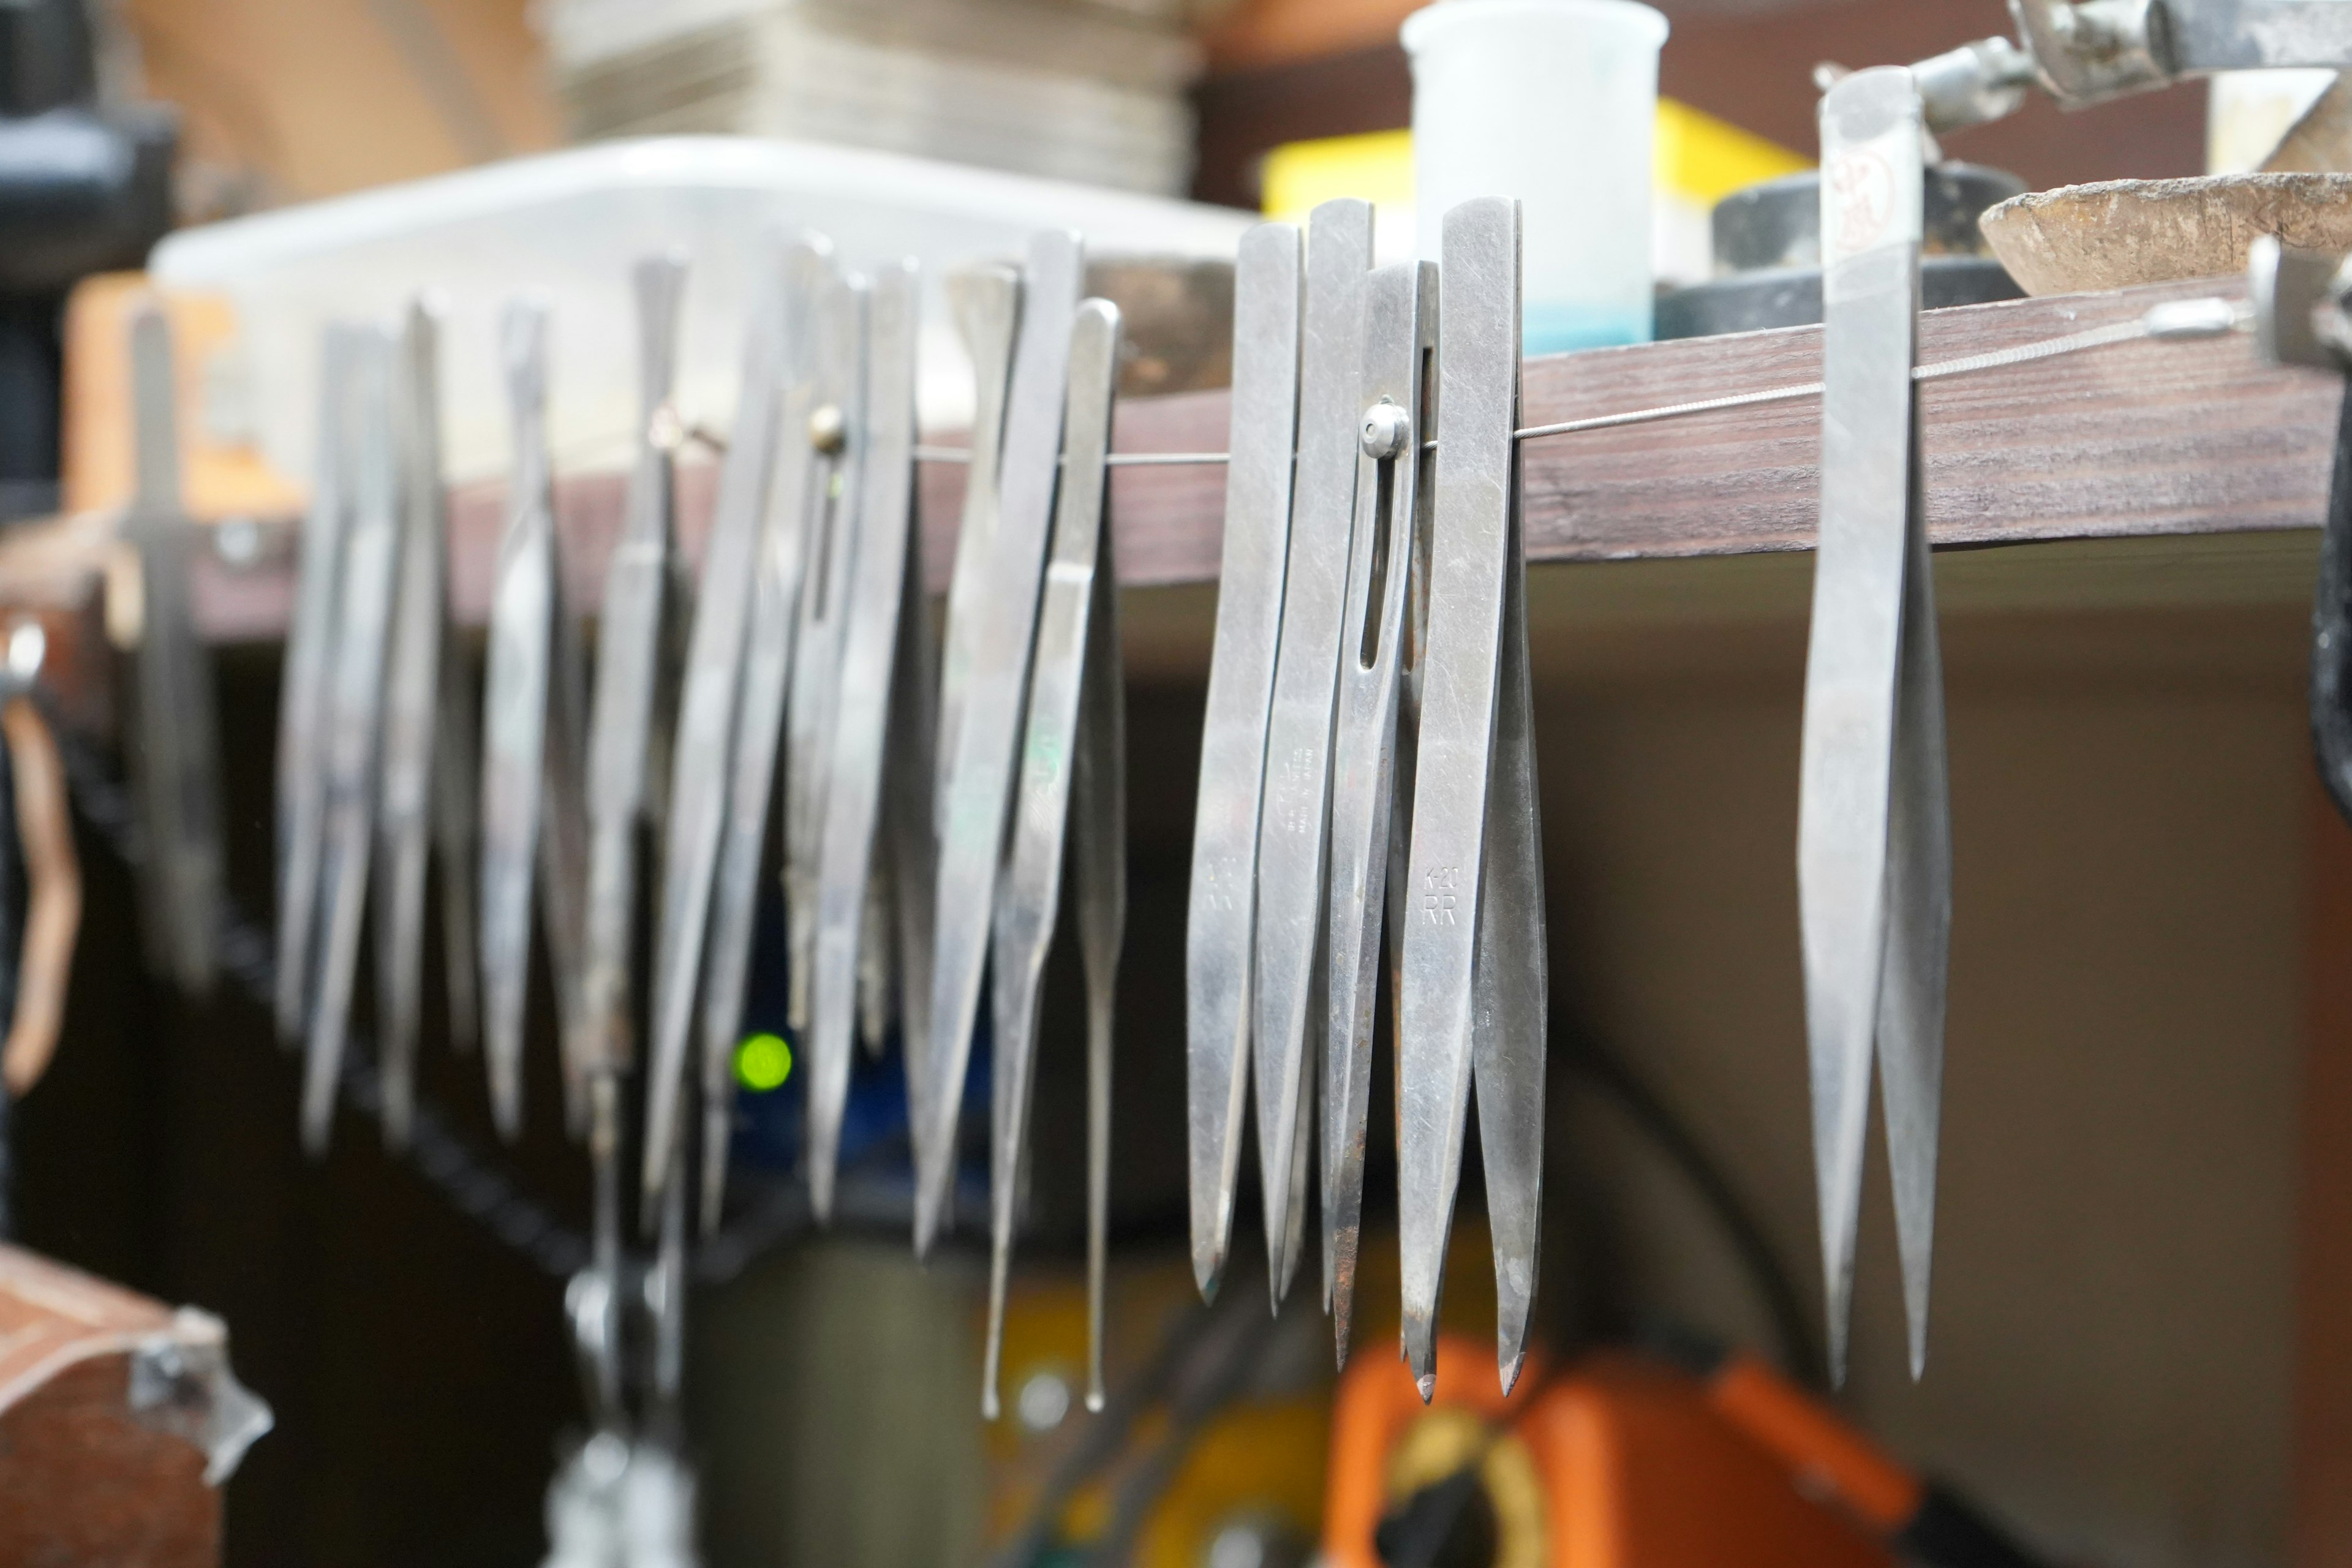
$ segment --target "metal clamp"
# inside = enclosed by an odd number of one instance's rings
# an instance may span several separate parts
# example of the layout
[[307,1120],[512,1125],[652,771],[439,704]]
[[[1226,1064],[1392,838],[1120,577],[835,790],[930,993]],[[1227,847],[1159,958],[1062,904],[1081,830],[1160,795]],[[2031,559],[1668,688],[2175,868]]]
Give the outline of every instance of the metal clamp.
[[2028,84],[2037,84],[2069,110],[2215,71],[2254,68],[2352,66],[2352,8],[2334,0],[2009,0],[2020,41],[1996,37],[1979,40],[1911,66],[1923,100],[1927,128],[1938,133],[2004,117],[2021,106]]

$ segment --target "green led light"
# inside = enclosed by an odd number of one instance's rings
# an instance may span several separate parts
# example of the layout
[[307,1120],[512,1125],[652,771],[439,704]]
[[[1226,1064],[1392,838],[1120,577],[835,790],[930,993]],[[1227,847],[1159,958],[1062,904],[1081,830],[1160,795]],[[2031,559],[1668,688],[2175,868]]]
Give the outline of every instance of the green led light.
[[748,1037],[740,1042],[735,1051],[734,1068],[737,1079],[747,1089],[764,1093],[780,1088],[790,1077],[793,1064],[793,1052],[784,1039],[774,1034],[763,1033]]

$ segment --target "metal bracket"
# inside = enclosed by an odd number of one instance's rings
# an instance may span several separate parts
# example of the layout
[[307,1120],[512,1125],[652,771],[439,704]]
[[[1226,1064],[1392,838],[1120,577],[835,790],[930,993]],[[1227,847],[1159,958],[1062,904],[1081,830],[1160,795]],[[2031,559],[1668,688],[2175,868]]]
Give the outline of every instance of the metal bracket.
[[226,1327],[219,1318],[198,1309],[184,1307],[175,1311],[171,1327],[141,1342],[129,1359],[127,1403],[141,1423],[184,1438],[206,1455],[205,1481],[215,1488],[231,1479],[250,1446],[273,1428],[276,1420],[268,1405],[240,1383],[228,1364]]
[[1945,132],[2003,117],[2022,106],[2025,84],[2035,82],[2070,110],[2220,70],[2294,67],[2352,67],[2352,7],[2335,0],[2009,0],[2020,42],[1996,37],[1978,41],[1913,65],[1930,132]]

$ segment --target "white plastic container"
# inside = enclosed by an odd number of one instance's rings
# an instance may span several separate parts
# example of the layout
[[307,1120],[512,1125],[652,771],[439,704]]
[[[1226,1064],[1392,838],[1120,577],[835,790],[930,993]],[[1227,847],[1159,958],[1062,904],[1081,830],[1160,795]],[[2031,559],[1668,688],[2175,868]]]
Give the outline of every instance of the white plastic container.
[[1533,354],[1647,341],[1651,337],[1654,293],[1652,211],[1658,53],[1669,29],[1663,15],[1633,0],[1442,0],[1408,16],[1401,34],[1412,68],[1417,226],[1421,256],[1437,258],[1442,216],[1463,200],[1487,195],[1515,196],[1524,205],[1524,349]]
[[636,258],[674,247],[689,259],[677,400],[686,419],[724,431],[733,415],[752,270],[784,238],[807,229],[827,236],[849,268],[910,256],[922,266],[926,292],[919,398],[927,422],[949,425],[970,416],[971,374],[940,289],[945,272],[980,259],[1020,257],[1034,229],[1060,226],[1082,231],[1090,252],[1231,258],[1250,214],[856,149],[749,138],[669,137],[612,142],[513,161],[183,231],[156,247],[150,272],[163,287],[225,294],[237,313],[236,346],[206,370],[206,418],[244,422],[214,437],[256,444],[275,470],[304,481],[313,448],[319,331],[327,320],[388,314],[421,288],[438,290],[448,309],[442,349],[445,450],[451,473],[464,479],[502,472],[508,460],[508,416],[496,351],[498,313],[507,298],[530,290],[551,303],[550,433],[560,470],[625,464],[631,450],[636,389],[628,272]]

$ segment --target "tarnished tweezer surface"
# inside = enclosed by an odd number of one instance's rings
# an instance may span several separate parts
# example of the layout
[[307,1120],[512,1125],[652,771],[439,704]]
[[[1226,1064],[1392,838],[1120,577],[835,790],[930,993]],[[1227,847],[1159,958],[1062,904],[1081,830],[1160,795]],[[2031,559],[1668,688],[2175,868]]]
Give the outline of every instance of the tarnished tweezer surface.
[[904,1075],[910,1103],[927,1078],[938,863],[937,751],[940,718],[937,642],[927,601],[918,525],[904,562],[903,605],[898,617],[899,645],[895,662],[881,831],[887,844],[889,900]]
[[906,1084],[910,1091],[926,1072],[938,867],[938,741],[940,718],[939,637],[929,609],[922,556],[918,488],[904,567],[898,649],[895,658],[881,832],[887,847],[887,879],[890,951]]
[[639,341],[640,415],[635,463],[630,478],[622,528],[608,567],[602,609],[588,741],[586,802],[590,824],[590,869],[586,898],[581,1000],[576,1024],[585,1034],[577,1054],[592,1071],[623,1071],[633,1057],[629,1033],[630,974],[639,820],[644,811],[664,605],[672,541],[673,451],[668,437],[685,264],[674,256],[641,260],[634,273]]
[[1303,247],[1297,226],[1267,222],[1242,237],[1235,271],[1234,362],[1224,521],[1215,630],[1207,686],[1187,923],[1188,1139],[1192,1254],[1195,1283],[1204,1298],[1214,1297],[1229,1250],[1241,1142],[1242,1114],[1251,1065],[1253,961],[1259,809],[1265,778],[1266,738],[1290,529],[1297,405]]
[[478,1044],[480,1006],[476,871],[479,857],[480,672],[471,647],[451,619],[445,632],[433,785],[432,830],[442,921],[444,979],[451,1047],[459,1055],[470,1055]]
[[130,323],[136,484],[124,531],[138,552],[142,605],[136,703],[138,729],[134,775],[147,842],[143,930],[152,967],[172,975],[184,994],[208,994],[217,972],[216,929],[224,878],[217,726],[210,651],[195,634],[187,575],[194,525],[185,514],[181,485],[174,361],[171,327],[160,306],[149,300],[136,310]]
[[1424,393],[1433,388],[1438,327],[1437,268],[1430,262],[1387,266],[1370,274],[1366,289],[1355,506],[1338,680],[1328,833],[1328,1007],[1309,1034],[1322,1078],[1321,1169],[1326,1300],[1341,1359],[1349,1344],[1361,1207],[1373,1028],[1387,894],[1403,650],[1412,565],[1424,498],[1423,481],[1433,429],[1424,412]]
[[1297,1141],[1314,1087],[1306,1071],[1310,1033],[1319,1044],[1326,948],[1323,929],[1331,746],[1359,462],[1365,286],[1371,261],[1371,208],[1361,201],[1341,200],[1317,206],[1309,219],[1295,498],[1270,714],[1258,845],[1255,971],[1256,1124],[1274,1299],[1286,1295],[1303,1250],[1303,1194],[1292,1192],[1307,1156]]
[[1548,1014],[1547,929],[1524,579],[1524,543],[1516,469],[1510,488],[1509,531],[1485,861],[1478,900],[1478,948],[1473,997],[1473,1064],[1497,1299],[1497,1363],[1502,1390],[1510,1392],[1521,1370],[1535,1288],[1540,1232]]
[[[1073,777],[1087,684],[1103,677],[1088,668],[1093,618],[1112,588],[1111,562],[1104,546],[1105,486],[1119,335],[1118,310],[1105,300],[1090,300],[1079,306],[1070,335],[1063,475],[1041,599],[1009,849],[993,921],[994,1071],[992,1140],[990,1305],[983,1381],[983,1414],[997,1415],[1003,1310],[1033,1087],[1041,981],[1058,912]],[[1088,871],[1101,871],[1103,846],[1090,840]],[[1090,973],[1090,1000],[1101,994]]]
[[479,898],[486,1060],[493,1120],[502,1137],[517,1137],[521,1121],[521,1069],[535,868],[540,864],[556,591],[555,542],[545,417],[548,312],[536,301],[509,303],[501,317],[501,354],[509,400],[512,453],[489,616],[484,716]]
[[736,422],[726,454],[704,552],[678,721],[662,860],[642,1178],[648,1199],[657,1198],[669,1173],[685,1168],[671,1147],[682,1136],[681,1106],[698,982],[703,973],[703,943],[724,819],[729,771],[719,761],[730,755],[760,530],[767,507],[783,368],[782,267],[777,264],[757,291],[747,340]]
[[2165,7],[2167,41],[2173,68],[2185,72],[2321,66],[2341,68],[2352,66],[2352,9],[2335,0],[2177,0]]
[[820,299],[816,324],[817,387],[804,438],[816,448],[815,500],[810,516],[805,577],[799,612],[785,742],[784,887],[788,948],[788,1023],[803,1039],[810,1026],[825,789],[831,777],[829,753],[835,731],[839,670],[863,470],[867,281],[853,275],[835,281]]
[[838,1146],[858,1026],[861,946],[883,813],[886,752],[903,614],[923,614],[921,600],[907,605],[908,557],[912,545],[916,375],[920,297],[914,264],[902,261],[876,269],[869,300],[862,473],[837,678],[838,699],[820,837],[818,911],[809,1050],[811,1134],[807,1155],[812,1210],[821,1221],[830,1216]]
[[701,1099],[705,1116],[700,1215],[705,1232],[716,1228],[723,1200],[732,1102],[731,1068],[752,939],[762,852],[774,796],[777,749],[791,681],[809,533],[823,517],[831,468],[808,440],[815,394],[814,313],[833,275],[828,243],[810,237],[794,245],[786,260],[785,342],[789,366],[781,395],[777,445],[757,553],[731,754],[727,816],[714,888],[700,1023]]
[[[972,639],[977,622],[971,598],[985,589],[998,503],[999,469],[1014,337],[1020,312],[1021,279],[1017,268],[983,265],[950,276],[945,286],[958,330],[974,368],[974,397],[971,454],[947,604],[939,686],[939,727],[934,766],[952,762],[972,659]],[[941,773],[932,793],[937,803],[948,799],[947,778]]]
[[1070,827],[1081,956],[1087,997],[1087,1250],[1088,1351],[1087,1407],[1098,1414],[1105,1405],[1104,1369],[1111,1120],[1117,981],[1126,929],[1127,896],[1126,729],[1117,575],[1106,493],[1075,741]]
[[392,405],[399,540],[394,566],[394,604],[385,673],[377,811],[376,929],[377,1036],[384,1102],[383,1131],[388,1146],[405,1146],[413,1113],[415,1058],[421,1008],[423,926],[436,747],[440,727],[446,536],[439,468],[436,315],[420,300],[406,312]]
[[1940,683],[1920,488],[1918,421],[1911,377],[1916,348],[1924,146],[1919,101],[1906,70],[1860,71],[1835,85],[1822,101],[1824,292],[1822,499],[1801,758],[1799,881],[1815,1152],[1832,1375],[1843,1378],[1874,1043],[1882,1066],[1915,1376],[1922,1362],[1939,1095],[1950,870]]
[[[1404,1350],[1425,1399],[1433,1393],[1438,1300],[1461,1164],[1474,1061],[1521,1068],[1533,1058],[1533,1126],[1541,1128],[1541,900],[1513,908],[1539,879],[1539,867],[1500,865],[1533,840],[1532,769],[1512,766],[1527,740],[1512,682],[1525,679],[1516,460],[1520,329],[1518,213],[1515,201],[1486,197],[1454,207],[1443,219],[1439,380],[1443,430],[1438,449],[1408,885],[1405,889],[1398,1034],[1400,1235]],[[1500,923],[1531,925],[1532,973],[1501,973]],[[1532,1029],[1532,1040],[1475,1038],[1496,1025]],[[1507,1004],[1528,1018],[1481,1019],[1482,1009]],[[1505,1345],[1505,1383],[1517,1372],[1517,1351]],[[1502,1083],[1482,1087],[1480,1100],[1511,1091]],[[1501,1321],[1507,1336],[1513,1304],[1506,1300]],[[1535,1193],[1506,1194],[1530,1207]],[[1498,819],[1516,810],[1525,822]]]
[[398,525],[391,426],[395,342],[388,333],[373,329],[363,334],[354,358],[352,517],[339,590],[325,736],[328,778],[319,905],[318,969],[306,1046],[300,1121],[305,1149],[314,1156],[323,1153],[329,1138],[358,959],[372,844],[383,666],[391,617]]
[[326,782],[323,752],[326,694],[330,683],[341,566],[350,507],[351,405],[358,332],[337,323],[322,332],[318,442],[310,502],[302,528],[298,578],[286,645],[278,746],[276,762],[278,872],[275,1019],[280,1040],[290,1045],[301,1038],[309,1001]]
[[947,799],[940,804],[933,981],[924,1089],[915,1100],[916,1248],[927,1253],[952,1197],[957,1121],[984,972],[1010,798],[1013,794],[1041,582],[1058,476],[1070,337],[1081,285],[1083,247],[1076,233],[1048,229],[1034,237],[1029,249],[1003,442],[998,513],[984,589],[974,596],[971,664],[952,760],[946,760]]
[[590,698],[583,633],[569,606],[562,533],[553,532],[547,712],[541,771],[543,795],[540,814],[540,902],[557,1006],[566,1128],[576,1142],[590,1132],[589,1064],[581,1053],[590,1040],[578,1023],[583,997],[586,906],[591,854],[585,775]]

